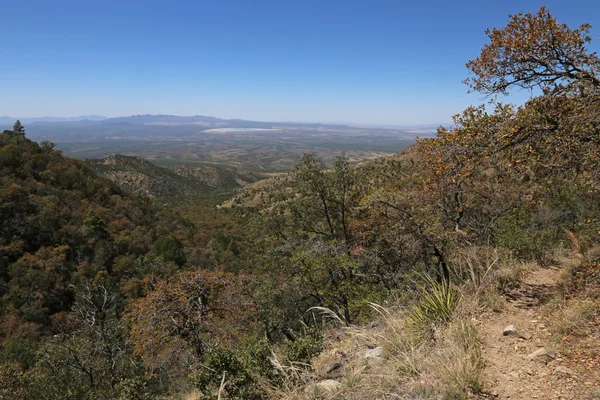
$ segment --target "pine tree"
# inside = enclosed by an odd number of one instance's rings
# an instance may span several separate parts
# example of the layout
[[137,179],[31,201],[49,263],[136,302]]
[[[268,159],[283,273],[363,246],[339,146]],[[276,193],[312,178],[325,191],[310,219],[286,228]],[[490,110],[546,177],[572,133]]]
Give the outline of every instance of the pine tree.
[[18,120],[14,123],[13,128],[13,135],[18,138],[22,138],[25,137],[25,129],[23,125],[21,124],[20,120]]

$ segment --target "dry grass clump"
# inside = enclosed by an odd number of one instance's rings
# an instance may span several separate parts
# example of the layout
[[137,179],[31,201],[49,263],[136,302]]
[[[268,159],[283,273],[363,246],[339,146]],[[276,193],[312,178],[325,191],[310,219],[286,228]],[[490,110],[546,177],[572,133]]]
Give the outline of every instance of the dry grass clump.
[[492,289],[497,289],[501,291],[508,290],[519,282],[524,265],[522,262],[516,260],[509,251],[487,246],[473,246],[461,250],[452,260],[453,273],[459,281],[464,282],[468,289],[470,289],[476,294]]
[[555,334],[562,336],[567,335],[584,336],[588,334],[595,312],[598,308],[597,302],[587,299],[576,299],[566,300],[562,299],[562,301],[557,301],[553,307],[558,309],[553,313],[553,318],[552,329]]
[[596,278],[598,275],[598,260],[600,260],[600,246],[595,246],[588,249],[584,255],[577,255],[576,257],[564,255],[557,260],[561,268],[561,275],[559,285],[562,293],[567,295],[572,294],[580,295],[584,294],[590,297],[597,297],[600,293],[600,280]]
[[430,372],[435,392],[442,394],[447,399],[464,399],[471,393],[480,393],[482,387],[480,373],[482,369],[481,348],[482,343],[477,330],[472,321],[459,319],[451,323],[446,329],[443,335],[443,341],[434,354],[428,358],[428,362],[433,363],[427,367]]
[[462,290],[478,301],[480,307],[489,308],[497,312],[501,311],[505,304],[504,294],[518,286],[523,272],[535,266],[534,264],[526,263],[516,259],[510,251],[487,246],[472,246],[457,253],[452,259],[452,268],[455,279],[463,284]]
[[552,329],[556,335],[563,336],[569,335],[578,336],[585,336],[589,334],[596,312],[599,308],[599,302],[597,298],[599,287],[593,278],[588,280],[588,276],[593,276],[600,258],[600,246],[596,246],[587,250],[583,256],[571,257],[564,256],[559,259],[561,266],[561,276],[559,285],[563,294],[547,304],[547,312],[552,315]]
[[[395,398],[425,399],[430,398],[465,399],[471,393],[480,392],[481,343],[477,329],[462,304],[457,290],[447,285],[432,284],[425,292],[422,300],[410,309],[394,309],[371,303],[378,320],[369,327],[340,327],[326,345],[329,350],[314,359],[312,363],[314,369],[311,378],[303,377],[300,385],[291,386],[277,392],[277,398],[289,400]],[[343,377],[334,378],[338,383],[328,388],[318,385],[331,377],[326,376],[327,367],[335,363],[343,363]],[[366,357],[367,351],[380,346],[382,350],[380,357]],[[425,330],[429,335],[422,335]]]
[[424,341],[421,333],[410,328],[415,323],[410,315],[406,318],[387,317],[387,329],[380,334],[383,340],[387,358],[386,373],[381,375],[379,393],[394,393],[383,389],[394,390],[398,393],[406,393],[415,398],[436,398],[440,396],[447,399],[463,399],[468,397],[470,393],[478,393],[481,389],[480,373],[482,369],[481,349],[482,343],[476,327],[468,316],[469,312],[456,306],[450,320],[445,323],[438,323],[431,339]]

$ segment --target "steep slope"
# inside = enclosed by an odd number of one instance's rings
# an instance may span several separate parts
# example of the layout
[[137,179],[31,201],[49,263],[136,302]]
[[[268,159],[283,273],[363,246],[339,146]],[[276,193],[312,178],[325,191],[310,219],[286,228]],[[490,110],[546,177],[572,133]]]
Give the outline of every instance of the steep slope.
[[145,196],[195,195],[205,192],[209,188],[204,183],[181,176],[170,170],[165,168],[159,167],[140,157],[134,157],[118,155],[112,155],[106,158],[95,160],[88,160],[88,165],[98,174],[117,183],[121,187],[133,193]]
[[174,166],[166,168],[155,165],[140,157],[119,155],[115,154],[103,159],[88,160],[88,165],[98,174],[117,183],[121,187],[136,194],[147,196],[162,196],[195,195],[202,194],[217,188],[230,189],[239,187],[248,183],[262,179],[261,175],[234,169],[223,169],[205,166]]
[[118,186],[97,176],[81,161],[64,157],[48,143],[40,145],[27,139],[16,137],[9,132],[0,134],[0,305],[0,351],[5,340],[23,328],[33,335],[51,328],[55,314],[70,311],[75,300],[74,293],[82,281],[91,280],[117,285],[141,272],[133,264],[133,260],[150,252],[155,240],[165,234],[179,235],[183,238],[191,237],[189,224],[169,210],[161,210],[138,198],[123,192]]
[[177,175],[195,180],[203,183],[211,187],[218,188],[231,188],[246,185],[264,179],[262,175],[240,169],[230,168],[224,169],[206,166],[172,166],[168,168],[177,174]]
[[[375,307],[375,320],[369,324],[333,329],[326,335],[323,351],[311,361],[312,370],[299,377],[297,385],[278,393],[278,398],[289,400],[391,398],[404,399],[505,399],[526,400],[535,399],[574,400],[598,398],[600,391],[597,343],[598,331],[597,300],[574,294],[565,299],[562,287],[581,262],[580,255],[562,256],[552,268],[529,263],[521,272],[517,264],[512,267],[518,275],[514,288],[503,295],[495,311],[484,305],[488,294],[462,292],[462,303],[447,329],[438,325],[435,342],[410,342],[409,316],[400,308]],[[474,346],[464,359],[461,346]],[[469,387],[467,391],[456,390],[462,386]],[[587,305],[585,313],[581,304]]]

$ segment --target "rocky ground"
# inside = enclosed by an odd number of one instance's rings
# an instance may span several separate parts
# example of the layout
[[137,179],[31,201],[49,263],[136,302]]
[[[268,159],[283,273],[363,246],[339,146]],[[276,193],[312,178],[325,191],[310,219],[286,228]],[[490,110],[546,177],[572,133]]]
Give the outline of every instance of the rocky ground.
[[[565,345],[552,329],[554,322],[552,313],[544,312],[543,307],[558,291],[558,284],[560,280],[560,268],[537,268],[526,273],[519,288],[507,295],[508,303],[500,313],[486,312],[479,317],[478,325],[484,339],[483,356],[485,365],[484,372],[484,397],[504,399],[564,399],[583,400],[600,399],[600,371],[595,363],[591,363],[585,352],[569,351],[567,355],[562,351]],[[585,340],[590,339],[589,335],[580,339]],[[579,343],[570,343],[571,347]]]
[[[566,290],[570,268],[579,265],[581,257],[568,257],[548,269],[531,263],[518,273],[512,289],[505,293],[499,307],[467,305],[458,322],[458,326],[475,323],[480,351],[473,354],[481,361],[465,363],[464,353],[456,352],[458,342],[451,342],[451,331],[442,331],[442,336],[433,343],[421,348],[408,346],[402,341],[406,327],[402,311],[379,309],[382,317],[368,325],[332,330],[325,344],[325,350],[312,361],[312,373],[302,379],[305,383],[277,397],[287,400],[343,399],[347,400],[370,399],[436,400],[497,399],[524,400],[536,399],[563,400],[600,400],[600,314],[597,296]],[[469,390],[453,391],[451,387],[458,385],[469,385]],[[478,299],[477,295],[469,297],[465,295],[465,302]]]

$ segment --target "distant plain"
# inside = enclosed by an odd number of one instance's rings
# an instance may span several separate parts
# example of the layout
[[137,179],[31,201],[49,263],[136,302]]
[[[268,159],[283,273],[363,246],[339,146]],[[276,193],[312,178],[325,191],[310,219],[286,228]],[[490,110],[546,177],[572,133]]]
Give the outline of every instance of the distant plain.
[[434,128],[387,128],[322,124],[276,123],[236,120],[223,120],[211,117],[199,117],[153,116],[147,115],[107,119],[99,121],[33,122],[27,126],[28,136],[37,141],[50,140],[66,155],[82,159],[101,158],[116,154],[142,157],[158,165],[204,165],[242,168],[263,173],[287,171],[293,168],[304,152],[311,152],[329,164],[340,154],[344,153],[353,165],[382,156],[392,155],[411,145],[417,136],[432,136]]

